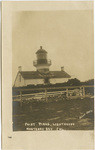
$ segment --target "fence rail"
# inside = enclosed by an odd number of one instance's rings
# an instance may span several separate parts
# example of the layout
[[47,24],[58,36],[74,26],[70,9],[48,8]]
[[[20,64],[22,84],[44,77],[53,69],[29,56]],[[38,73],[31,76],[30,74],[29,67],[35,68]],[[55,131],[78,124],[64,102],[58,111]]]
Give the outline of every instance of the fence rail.
[[56,87],[47,87],[39,88],[41,87],[37,88],[26,88],[28,89],[18,88],[19,89],[16,88],[13,90],[18,91],[32,91],[37,90],[38,91],[48,89],[46,90],[51,89],[67,89],[80,88],[88,88],[86,87],[90,88],[88,87],[94,87],[94,85],[84,85],[80,86],[70,86]]
[[[58,87],[54,87],[40,88],[23,89],[19,88],[21,89],[15,89],[15,91],[19,91],[20,93],[19,95],[13,95],[13,101],[20,101],[22,106],[22,100],[28,100],[26,99],[30,100],[29,99],[31,100],[32,98],[37,99],[44,98],[47,102],[48,97],[54,95],[52,96],[63,94],[65,93],[67,98],[70,97],[72,97],[72,93],[76,92],[76,94],[77,92],[79,97],[84,97],[86,96],[85,92],[85,88],[90,88],[95,86],[93,85],[88,85],[90,86],[86,85],[82,85],[84,86],[72,86]],[[34,90],[39,91],[44,90],[44,92],[37,93],[25,94],[22,93],[24,91],[36,91]],[[55,89],[53,90],[57,89],[60,90],[58,89],[62,90],[63,88],[63,91],[55,91],[49,92],[48,90],[50,89]]]

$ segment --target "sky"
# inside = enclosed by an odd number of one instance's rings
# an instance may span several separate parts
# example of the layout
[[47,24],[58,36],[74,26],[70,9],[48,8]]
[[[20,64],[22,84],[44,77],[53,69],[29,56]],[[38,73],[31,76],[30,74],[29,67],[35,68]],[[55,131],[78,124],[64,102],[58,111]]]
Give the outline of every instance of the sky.
[[61,67],[64,66],[65,71],[71,75],[73,77],[75,77],[82,81],[84,81],[95,78],[94,77],[94,27],[93,10],[59,10],[55,11],[25,11],[17,12],[13,14],[12,25],[12,61],[13,83],[14,81],[18,70],[18,66],[22,66],[22,70],[25,71],[33,71],[37,69],[33,66],[33,60],[36,60],[36,52],[40,47],[41,45],[48,53],[48,59],[51,59],[52,63],[51,67],[50,65],[50,70],[61,70]]

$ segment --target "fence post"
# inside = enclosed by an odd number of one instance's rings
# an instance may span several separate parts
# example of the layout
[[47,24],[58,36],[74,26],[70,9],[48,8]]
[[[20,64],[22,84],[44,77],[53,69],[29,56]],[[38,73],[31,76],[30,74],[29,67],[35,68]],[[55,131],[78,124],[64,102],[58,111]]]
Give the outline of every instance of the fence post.
[[85,87],[83,87],[83,97],[85,97]]
[[83,95],[82,92],[82,87],[80,87],[79,91],[79,95],[82,96]]
[[68,93],[68,87],[66,90],[66,96],[68,99],[69,94],[68,96],[69,91]]
[[45,98],[47,102],[47,89],[45,89]]

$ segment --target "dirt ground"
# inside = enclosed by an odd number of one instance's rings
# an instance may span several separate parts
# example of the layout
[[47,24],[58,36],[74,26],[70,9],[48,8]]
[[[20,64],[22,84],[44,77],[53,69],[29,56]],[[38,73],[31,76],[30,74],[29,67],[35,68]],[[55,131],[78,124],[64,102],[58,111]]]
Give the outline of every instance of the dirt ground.
[[21,107],[20,102],[13,102],[13,131],[39,131],[48,130],[46,131],[53,130],[93,130],[94,128],[94,99],[92,98],[78,98],[74,99],[65,99],[63,100],[59,99],[52,101],[24,101]]

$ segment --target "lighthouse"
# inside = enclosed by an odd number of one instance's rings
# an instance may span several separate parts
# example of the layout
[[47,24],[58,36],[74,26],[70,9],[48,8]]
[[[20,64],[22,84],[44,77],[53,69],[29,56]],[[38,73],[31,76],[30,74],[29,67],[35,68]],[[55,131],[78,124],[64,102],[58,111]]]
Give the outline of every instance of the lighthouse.
[[49,72],[49,68],[51,65],[51,60],[47,59],[47,51],[42,48],[42,46],[40,46],[40,48],[36,53],[37,60],[33,61],[33,64],[36,68],[36,70],[42,73],[48,73]]
[[22,70],[21,66],[19,66],[17,75],[14,83],[14,87],[17,87],[30,85],[33,84],[31,85],[46,84],[51,84],[49,83],[53,84],[66,82],[72,77],[67,73],[65,72],[64,67],[61,67],[61,70],[57,71],[58,70],[49,70],[50,67],[52,63],[50,62],[52,61],[47,58],[47,53],[48,55],[47,51],[42,48],[42,46],[40,46],[40,49],[36,51],[36,60],[33,61],[33,64],[36,69],[36,71],[22,71]]

